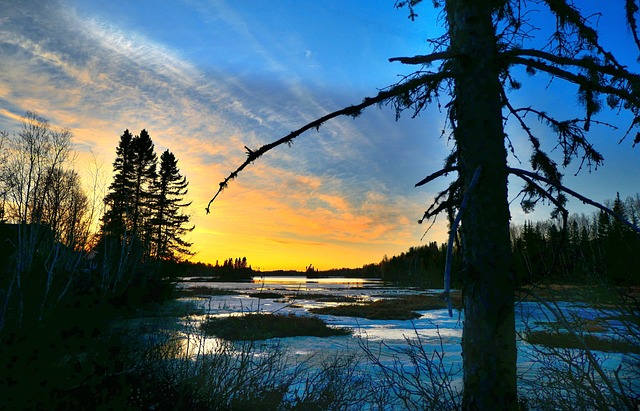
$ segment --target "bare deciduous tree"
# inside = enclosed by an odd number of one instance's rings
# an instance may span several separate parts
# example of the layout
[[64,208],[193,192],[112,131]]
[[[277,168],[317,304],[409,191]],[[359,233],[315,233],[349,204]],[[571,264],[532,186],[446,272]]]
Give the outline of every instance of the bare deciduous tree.
[[[15,300],[17,323],[21,324],[24,313],[25,294],[29,294],[28,304],[40,304],[39,317],[43,315],[50,298],[50,293],[55,287],[58,301],[67,292],[74,272],[80,263],[81,251],[88,236],[88,202],[78,175],[71,167],[72,143],[70,129],[53,129],[48,120],[33,112],[27,112],[23,119],[22,129],[16,134],[3,133],[6,159],[0,166],[0,182],[3,199],[3,218],[7,224],[7,246],[13,249],[9,267],[4,267],[10,275],[8,283],[2,285],[4,289],[4,300],[0,309],[0,330],[2,329],[11,299]],[[29,289],[25,286],[25,281],[29,281]]]

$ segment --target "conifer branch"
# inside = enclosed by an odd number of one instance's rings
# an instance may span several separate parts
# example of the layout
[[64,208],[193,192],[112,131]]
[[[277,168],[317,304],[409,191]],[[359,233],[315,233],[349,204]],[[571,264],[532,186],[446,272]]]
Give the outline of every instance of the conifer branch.
[[589,56],[585,56],[578,58],[563,56],[536,49],[521,49],[515,48],[501,54],[506,57],[517,56],[522,56],[539,58],[558,65],[567,66],[573,66],[582,68],[586,70],[594,70],[602,74],[613,76],[617,78],[623,78],[630,82],[636,82],[640,81],[640,76],[629,72],[625,67],[611,64],[601,64],[593,57]]
[[318,130],[324,123],[334,118],[341,116],[350,116],[354,118],[358,117],[364,109],[376,104],[381,104],[390,99],[415,90],[424,85],[430,83],[438,84],[445,79],[450,78],[451,74],[446,71],[435,73],[429,73],[418,76],[405,81],[380,92],[374,97],[367,97],[359,104],[350,106],[330,113],[311,122],[283,137],[270,143],[266,144],[255,150],[250,150],[245,146],[247,157],[245,161],[234,171],[220,183],[216,193],[209,202],[205,210],[209,214],[211,204],[228,185],[230,181],[237,177],[240,172],[267,152],[283,144],[290,144],[294,139],[310,129],[314,129]]
[[[555,198],[553,195],[538,184],[532,179],[525,175],[517,175],[519,177],[533,188],[537,194],[546,198],[556,206],[557,211],[562,214],[563,222],[563,233],[566,226],[567,226],[568,216],[568,211],[562,202]],[[526,188],[520,191],[520,193],[531,191]]]
[[[456,195],[460,187],[460,180],[456,179],[444,190],[439,193],[433,201],[429,208],[425,212],[422,218],[417,221],[420,225],[426,220],[441,213],[442,211],[451,210],[457,205],[459,200]],[[444,195],[447,195],[447,199],[443,200]]]
[[627,23],[632,33],[634,40],[639,51],[640,51],[640,38],[638,34],[638,24],[636,19],[635,14],[638,13],[639,9],[638,5],[636,4],[636,0],[625,0],[625,8]]
[[580,39],[584,41],[591,47],[596,50],[608,61],[620,69],[624,68],[615,58],[612,53],[604,49],[599,42],[597,31],[586,23],[586,19],[582,16],[579,10],[565,0],[544,0],[552,12],[556,15],[558,22],[562,25],[568,24],[576,29]]

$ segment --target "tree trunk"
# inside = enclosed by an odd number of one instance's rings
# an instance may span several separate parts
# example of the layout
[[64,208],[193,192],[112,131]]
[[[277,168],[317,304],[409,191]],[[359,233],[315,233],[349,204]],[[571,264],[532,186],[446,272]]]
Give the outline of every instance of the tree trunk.
[[456,121],[455,136],[462,182],[467,188],[477,167],[481,166],[480,179],[470,192],[467,206],[462,212],[462,244],[464,260],[463,283],[464,313],[465,317],[462,342],[464,382],[463,410],[517,410],[515,325],[514,304],[514,277],[511,264],[509,229],[510,218],[507,195],[507,153],[505,147],[502,117],[501,88],[495,30],[492,21],[492,12],[504,1],[478,0],[450,0],[446,2],[451,48],[456,55],[454,117]]

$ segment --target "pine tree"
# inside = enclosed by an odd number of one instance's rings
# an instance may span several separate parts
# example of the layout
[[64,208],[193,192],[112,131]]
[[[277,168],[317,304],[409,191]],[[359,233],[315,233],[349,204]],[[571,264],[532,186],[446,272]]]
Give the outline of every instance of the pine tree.
[[168,260],[176,260],[182,255],[191,255],[189,248],[191,244],[183,239],[184,234],[191,231],[194,227],[188,228],[183,227],[190,221],[190,216],[180,212],[183,208],[187,207],[192,203],[184,203],[183,200],[188,191],[188,183],[186,177],[181,175],[177,165],[178,161],[170,151],[166,150],[161,156],[158,177],[154,184],[153,218],[151,222],[153,227],[152,242],[152,256],[159,259]]

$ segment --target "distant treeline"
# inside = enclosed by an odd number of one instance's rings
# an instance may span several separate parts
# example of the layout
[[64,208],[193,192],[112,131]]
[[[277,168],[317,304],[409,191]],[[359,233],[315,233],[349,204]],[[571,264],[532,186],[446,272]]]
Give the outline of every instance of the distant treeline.
[[[588,216],[583,214],[570,216],[564,228],[561,220],[551,219],[534,223],[530,222],[510,227],[515,273],[519,283],[523,285],[545,279],[564,282],[597,281],[605,280],[617,285],[636,285],[640,283],[640,235],[627,225],[602,210]],[[410,248],[408,252],[389,258],[385,258],[378,264],[366,266],[361,270],[362,275],[379,277],[387,280],[418,284],[430,287],[441,287],[447,247],[434,243],[423,246]],[[617,195],[615,200],[604,203],[618,215],[637,226],[640,221],[640,194],[623,200]],[[454,247],[452,277],[454,285],[460,281],[459,272],[462,260]]]
[[[511,239],[515,274],[520,286],[545,279],[567,282],[594,281],[605,280],[617,285],[640,285],[640,235],[627,225],[601,210],[588,216],[583,214],[570,216],[564,228],[561,220],[553,219],[537,222],[529,222],[511,227]],[[411,248],[406,252],[391,258],[385,257],[380,263],[369,265],[358,271],[360,275],[378,277],[385,280],[416,284],[436,288],[442,287],[446,250],[446,245],[433,242],[427,245]],[[617,195],[615,199],[604,203],[618,215],[637,227],[640,220],[640,194],[623,200]],[[453,255],[452,282],[459,285],[462,263],[456,247]]]
[[[512,243],[516,273],[522,283],[534,282],[544,278],[562,279],[566,281],[607,280],[618,285],[640,284],[640,235],[627,225],[602,211],[587,216],[583,214],[569,217],[565,231],[557,221],[552,220],[535,223],[528,222],[521,226],[512,227]],[[629,197],[623,201],[618,194],[613,202],[605,203],[618,215],[638,227],[640,220],[640,195]]]
[[[570,216],[564,229],[561,219],[553,219],[537,222],[529,222],[511,227],[511,238],[515,273],[520,286],[545,279],[566,282],[595,281],[606,280],[618,285],[640,285],[640,236],[628,226],[603,211],[599,211],[589,216],[583,214]],[[245,258],[230,258],[219,264],[194,263],[185,261],[166,266],[165,276],[213,277],[220,280],[244,280],[256,275],[306,275],[312,277],[349,277],[378,278],[387,281],[433,288],[442,288],[447,245],[431,242],[425,245],[413,247],[397,256],[390,257],[384,256],[380,262],[365,265],[359,268],[343,268],[318,271],[311,265],[300,271],[286,270],[263,272],[253,270]],[[640,221],[640,195],[621,200],[618,194],[617,199],[604,203],[617,214],[637,226]],[[454,245],[452,271],[453,286],[460,286],[461,258]]]

